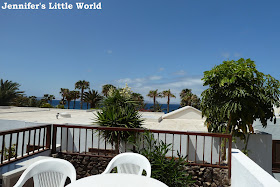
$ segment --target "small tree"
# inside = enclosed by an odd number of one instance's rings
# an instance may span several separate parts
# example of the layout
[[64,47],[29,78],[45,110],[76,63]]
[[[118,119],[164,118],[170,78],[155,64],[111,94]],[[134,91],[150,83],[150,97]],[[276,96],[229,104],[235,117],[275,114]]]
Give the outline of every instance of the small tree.
[[23,91],[19,91],[19,89],[20,85],[18,83],[7,80],[5,82],[2,78],[0,81],[0,106],[7,106],[12,104],[13,100],[24,93]]
[[176,98],[176,96],[175,95],[171,93],[170,89],[168,90],[166,90],[162,92],[162,95],[163,97],[167,97],[168,101],[167,99],[167,114],[169,111],[170,97],[172,97]]
[[[133,100],[132,101],[132,96],[129,91],[124,91],[128,89],[124,88],[122,89],[117,89],[112,92],[108,93],[107,97],[104,98],[102,105],[101,111],[98,111],[96,115],[97,119],[96,118],[95,123],[99,124],[100,126],[111,127],[135,128],[141,128],[143,120],[142,121],[141,116],[135,108],[137,103]],[[116,150],[118,150],[118,141],[127,141],[130,136],[134,136],[136,134],[132,132],[120,131],[121,132],[113,131],[100,131],[101,134],[107,142],[115,142]]]
[[93,90],[89,90],[89,91],[84,93],[84,100],[88,103],[90,104],[90,108],[94,108],[99,107],[97,106],[101,103],[100,102],[103,98],[98,92],[98,91],[91,89]]
[[153,107],[153,111],[156,112],[155,108],[156,110],[156,98],[159,97],[161,98],[162,97],[162,93],[157,91],[159,90],[157,89],[155,90],[148,91],[150,92],[147,94],[148,97],[153,98],[153,103],[154,103]]
[[[242,58],[237,61],[224,61],[221,65],[215,66],[212,70],[204,72],[204,76],[202,80],[204,81],[204,86],[209,86],[209,88],[202,92],[202,101],[201,103],[202,115],[206,117],[205,123],[208,127],[208,131],[213,132],[221,132],[235,136],[245,140],[248,133],[254,133],[252,125],[255,120],[259,119],[265,128],[267,125],[267,120],[276,120],[273,108],[274,105],[279,106],[279,89],[280,85],[278,80],[269,75],[265,75],[257,70],[254,62],[249,59],[246,60]],[[222,158],[225,159],[225,145],[224,147]]]
[[75,89],[81,89],[81,95],[80,100],[81,98],[80,106],[81,110],[83,107],[83,103],[84,99],[83,101],[84,90],[89,89],[90,87],[90,83],[87,81],[83,80],[79,80],[79,81],[75,83]]
[[110,84],[105,84],[107,85],[103,85],[102,88],[102,93],[106,98],[108,96],[110,88],[111,89],[116,89],[116,87]]
[[195,108],[200,109],[200,99],[197,95],[193,94],[191,89],[186,89],[188,88],[184,89],[183,89],[180,94],[181,100],[181,104],[180,102],[181,107],[187,106],[191,106]]

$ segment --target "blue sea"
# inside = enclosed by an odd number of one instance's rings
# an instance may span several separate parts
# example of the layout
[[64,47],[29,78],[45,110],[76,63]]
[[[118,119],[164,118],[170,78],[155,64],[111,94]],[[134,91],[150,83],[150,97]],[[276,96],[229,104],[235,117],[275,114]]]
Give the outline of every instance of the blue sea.
[[[69,104],[69,109],[80,109],[80,101],[76,101],[75,108],[73,108],[74,106],[74,101],[71,101]],[[171,111],[175,110],[181,107],[180,106],[179,104],[171,104],[169,105],[170,111]],[[59,105],[60,100],[52,100],[52,106],[57,107],[55,106]],[[167,110],[167,104],[159,104],[162,105],[162,109],[166,114]],[[153,103],[147,103],[145,109],[150,109],[153,105]],[[87,103],[83,103],[83,108],[81,109],[85,110],[88,109],[87,107]],[[66,105],[63,106],[67,109],[68,108],[68,104],[66,101]],[[88,105],[89,109],[90,108],[90,105]]]

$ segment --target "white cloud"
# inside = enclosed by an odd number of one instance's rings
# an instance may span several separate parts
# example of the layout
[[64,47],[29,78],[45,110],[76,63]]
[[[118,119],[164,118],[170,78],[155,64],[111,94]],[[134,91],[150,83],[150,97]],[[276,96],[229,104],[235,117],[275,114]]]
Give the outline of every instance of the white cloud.
[[123,78],[125,79],[120,79],[115,82],[120,83],[127,83],[128,84],[134,82],[132,79],[128,78]]
[[150,79],[148,80],[159,80],[163,78],[160,76],[152,76],[148,78]]
[[221,57],[228,58],[230,57],[230,53],[228,52],[223,52],[222,55],[223,56]]
[[176,75],[185,75],[187,73],[183,70],[179,70],[179,71],[173,73]]
[[164,68],[162,67],[160,68],[159,68],[158,72],[159,70],[159,72],[164,71]]
[[[160,92],[166,90],[170,89],[172,93],[177,97],[175,98],[171,98],[171,103],[180,103],[180,94],[181,90],[187,88],[192,89],[192,93],[197,94],[199,97],[201,93],[205,88],[203,88],[203,81],[201,80],[202,76],[198,77],[190,77],[186,76],[178,78],[179,77],[171,77],[165,78],[158,76],[149,76],[151,77],[138,78],[134,79],[128,78],[116,80],[116,84],[115,86],[119,87],[123,87],[126,82],[130,88],[131,87],[132,91],[142,94],[144,97],[146,102],[153,102],[152,99],[146,96],[150,90],[153,90],[158,89]],[[166,98],[161,98],[163,99],[156,99],[161,103],[166,103]],[[156,81],[158,80],[162,80],[160,82]]]
[[234,57],[241,57],[241,54],[239,53],[234,53]]

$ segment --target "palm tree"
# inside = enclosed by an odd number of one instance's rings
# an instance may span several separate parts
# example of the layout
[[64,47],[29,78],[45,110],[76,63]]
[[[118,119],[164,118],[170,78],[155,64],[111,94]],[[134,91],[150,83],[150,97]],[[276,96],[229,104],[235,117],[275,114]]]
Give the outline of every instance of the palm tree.
[[75,83],[75,89],[81,89],[81,100],[80,105],[82,110],[83,104],[83,99],[84,91],[85,89],[89,89],[90,83],[87,81],[83,80],[79,80],[79,81]]
[[134,93],[133,91],[132,96],[132,100],[134,100],[137,104],[137,108],[135,109],[139,108],[137,109],[144,109],[145,106],[144,101],[144,97],[139,93]]
[[102,93],[106,98],[108,95],[108,93],[110,89],[116,89],[116,87],[110,84],[105,84],[107,85],[103,85],[102,88]]
[[163,97],[167,97],[168,98],[167,103],[167,114],[169,111],[170,97],[172,97],[176,98],[176,96],[175,95],[171,93],[170,89],[168,90],[166,90],[162,92]]
[[18,91],[20,85],[18,83],[6,80],[4,82],[2,78],[0,81],[0,105],[5,106],[10,105],[13,100],[24,93],[23,91]]
[[157,89],[155,90],[148,91],[150,92],[146,95],[149,97],[153,98],[154,106],[154,108],[153,109],[155,113],[156,105],[156,97],[162,97],[161,93],[157,91],[159,90]]
[[103,98],[98,92],[92,89],[93,90],[89,90],[89,91],[84,93],[84,100],[88,103],[90,104],[90,108],[95,108],[97,107],[99,103]]
[[60,93],[62,97],[61,102],[60,103],[64,105],[65,105],[65,98],[67,94],[67,90],[68,90],[70,89],[63,88],[59,89],[61,90]]
[[37,103],[37,97],[35,96],[29,96],[29,106],[31,107],[35,107]]
[[55,96],[53,95],[49,95],[48,100],[49,100],[51,105],[52,105],[52,100],[56,99],[55,98]]
[[69,90],[70,89],[66,89],[65,94],[65,99],[67,100],[68,106],[67,108],[69,109],[71,100],[73,100],[73,96]]
[[43,99],[47,104],[49,100],[49,94],[44,94]]
[[75,100],[80,98],[80,92],[78,91],[74,91],[76,90],[70,92],[73,92],[71,93],[73,96],[74,103],[73,108],[74,110],[75,108],[76,102],[77,101]]
[[181,107],[186,106],[192,106],[198,109],[200,108],[200,98],[196,95],[192,93],[191,89],[183,89],[180,94],[181,100],[181,104],[180,102]]

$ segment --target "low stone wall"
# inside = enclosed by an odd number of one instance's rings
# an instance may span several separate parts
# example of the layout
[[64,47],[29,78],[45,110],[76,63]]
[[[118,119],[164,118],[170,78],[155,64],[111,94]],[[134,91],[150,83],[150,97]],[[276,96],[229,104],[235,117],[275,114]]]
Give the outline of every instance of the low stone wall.
[[[226,186],[224,187],[230,186],[230,182],[228,178],[228,170],[226,169],[214,168],[210,167],[194,166],[187,166],[186,168],[187,172],[193,176],[193,178],[196,182],[190,186],[197,187],[197,186],[210,187],[215,187]],[[85,177],[102,173],[104,171],[111,159],[111,158],[94,157],[88,156],[71,155],[63,154],[55,154],[54,157],[64,159],[72,163],[76,170],[77,174],[77,179],[79,179]]]
[[77,180],[81,178],[93,175],[101,174],[106,168],[111,159],[111,158],[96,157],[86,156],[73,155],[61,154],[56,154],[52,156],[58,158],[60,158],[69,161],[75,167],[77,174]]
[[186,168],[187,172],[193,176],[192,178],[196,181],[195,183],[190,186],[196,187],[198,186],[209,187],[218,187],[222,186],[225,187],[230,186],[230,181],[228,178],[228,170],[226,169],[214,168],[210,167],[194,166],[187,166]]

